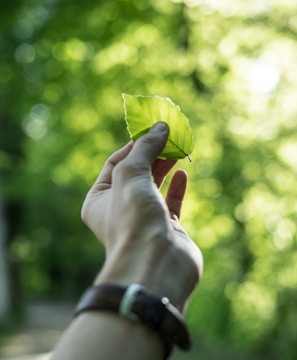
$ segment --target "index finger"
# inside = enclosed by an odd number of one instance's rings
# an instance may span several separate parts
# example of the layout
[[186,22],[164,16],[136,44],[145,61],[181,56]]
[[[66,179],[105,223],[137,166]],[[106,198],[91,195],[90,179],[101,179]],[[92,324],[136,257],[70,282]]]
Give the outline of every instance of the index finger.
[[177,160],[169,159],[164,160],[162,159],[156,159],[152,166],[152,174],[154,178],[154,180],[158,188],[160,188],[165,178],[169,172],[173,167],[176,164]]

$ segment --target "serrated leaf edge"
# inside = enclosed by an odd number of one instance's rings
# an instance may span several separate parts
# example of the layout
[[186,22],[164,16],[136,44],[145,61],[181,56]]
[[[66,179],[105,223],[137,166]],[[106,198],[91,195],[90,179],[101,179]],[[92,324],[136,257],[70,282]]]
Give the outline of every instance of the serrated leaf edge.
[[[166,96],[156,95],[144,95],[132,94],[122,93],[122,96],[124,104],[124,109],[125,121],[127,125],[127,129],[129,130],[129,123],[128,125],[127,116],[127,109],[125,96],[129,96],[137,98],[138,97],[151,99],[149,98],[157,98],[162,100],[166,100],[176,107],[179,112],[185,117],[189,126],[189,121],[187,117],[181,110],[180,106],[172,101],[173,100]],[[183,154],[186,156],[191,163],[192,161],[190,157],[189,154],[186,153],[177,145],[170,139],[170,133],[167,141],[169,142],[175,147]],[[145,134],[150,129],[146,129],[142,131]],[[136,138],[139,133],[134,136],[134,138]],[[130,131],[129,131],[130,135],[131,139],[132,137]],[[153,127],[154,123],[152,123]]]

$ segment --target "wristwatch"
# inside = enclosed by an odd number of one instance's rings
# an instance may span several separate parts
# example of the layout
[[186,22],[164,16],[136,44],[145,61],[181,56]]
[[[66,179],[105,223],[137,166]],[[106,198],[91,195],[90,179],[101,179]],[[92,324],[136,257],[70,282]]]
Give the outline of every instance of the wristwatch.
[[90,287],[84,294],[78,304],[75,311],[75,316],[87,311],[109,311],[120,315],[141,323],[150,329],[159,333],[165,345],[165,358],[167,358],[171,352],[174,344],[184,350],[188,350],[191,345],[189,333],[182,314],[174,307],[166,297],[157,297],[144,287],[138,284],[132,284],[128,286],[123,286],[111,284],[101,284],[101,285]]

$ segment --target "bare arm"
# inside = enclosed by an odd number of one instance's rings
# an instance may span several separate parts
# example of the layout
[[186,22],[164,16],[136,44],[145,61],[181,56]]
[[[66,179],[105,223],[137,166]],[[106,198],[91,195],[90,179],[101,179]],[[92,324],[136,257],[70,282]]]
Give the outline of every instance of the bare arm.
[[102,312],[103,313],[86,313],[81,315],[73,322],[65,333],[54,353],[52,360],[78,360],[76,359],[85,360],[117,360],[119,359],[124,360],[141,359],[146,360],[157,359],[162,359],[164,350],[163,345],[158,335],[139,324],[120,317],[114,314]]

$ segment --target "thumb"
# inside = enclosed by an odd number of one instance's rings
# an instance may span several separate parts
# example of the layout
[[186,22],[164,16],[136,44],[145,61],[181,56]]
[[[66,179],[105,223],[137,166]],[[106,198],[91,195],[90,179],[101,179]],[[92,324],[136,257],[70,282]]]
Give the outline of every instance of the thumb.
[[168,125],[164,122],[158,122],[152,126],[148,133],[138,139],[135,143],[129,155],[130,159],[133,158],[134,163],[141,163],[145,165],[151,166],[154,161],[164,148],[168,138],[169,133],[169,129]]

